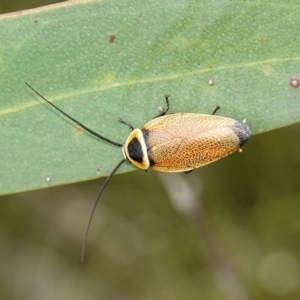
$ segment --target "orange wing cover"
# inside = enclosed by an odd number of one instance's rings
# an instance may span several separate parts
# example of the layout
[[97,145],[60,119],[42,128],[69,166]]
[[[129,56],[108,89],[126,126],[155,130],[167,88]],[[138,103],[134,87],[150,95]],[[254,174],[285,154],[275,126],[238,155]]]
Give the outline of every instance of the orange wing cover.
[[143,133],[146,138],[147,149],[152,169],[163,172],[175,172],[188,171],[206,165],[230,154],[235,151],[240,150],[240,147],[250,138],[251,134],[249,127],[245,123],[229,118],[212,115],[188,113],[178,113],[163,116],[154,119],[145,124],[142,128]]

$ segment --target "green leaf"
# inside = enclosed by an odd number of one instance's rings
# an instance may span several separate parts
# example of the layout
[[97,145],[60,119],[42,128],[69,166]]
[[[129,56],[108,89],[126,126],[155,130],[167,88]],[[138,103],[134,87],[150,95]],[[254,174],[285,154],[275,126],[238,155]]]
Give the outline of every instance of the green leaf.
[[[0,20],[0,126],[1,130],[0,141],[0,194],[11,193],[90,179],[107,175],[122,158],[121,149],[96,138],[82,130],[53,109],[29,89],[24,82],[28,82],[44,96],[80,122],[110,139],[120,143],[124,142],[129,133],[129,129],[117,121],[121,118],[136,127],[141,126],[157,114],[157,106],[164,106],[164,95],[170,95],[171,112],[188,112],[211,113],[218,104],[222,107],[218,114],[241,120],[246,118],[253,134],[300,122],[300,89],[290,84],[290,79],[300,77],[300,42],[298,34],[299,8],[297,1],[212,1],[163,1],[158,2],[135,0],[111,1],[75,1],[2,16]],[[122,166],[119,173],[136,169],[128,163]],[[213,79],[214,84],[209,86],[208,79]],[[116,39],[109,38],[113,34]]]

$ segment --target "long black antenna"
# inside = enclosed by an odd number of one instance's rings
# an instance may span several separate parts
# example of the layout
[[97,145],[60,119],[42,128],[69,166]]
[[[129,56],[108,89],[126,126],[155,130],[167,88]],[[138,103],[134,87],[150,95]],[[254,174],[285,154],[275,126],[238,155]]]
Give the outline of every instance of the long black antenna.
[[71,120],[77,124],[88,132],[97,137],[111,144],[121,147],[123,146],[122,144],[115,142],[107,138],[106,138],[92,130],[81,123],[63,111],[51,102],[48,100],[38,92],[31,86],[26,82],[24,83],[32,90],[41,98],[51,105],[53,107],[64,115]]
[[126,160],[125,158],[118,163],[110,174],[106,179],[101,187],[101,188],[97,196],[91,212],[89,220],[87,226],[86,230],[82,247],[81,258],[82,263],[84,261],[85,249],[86,242],[92,219],[97,205],[104,190],[106,186],[114,174],[118,169]]

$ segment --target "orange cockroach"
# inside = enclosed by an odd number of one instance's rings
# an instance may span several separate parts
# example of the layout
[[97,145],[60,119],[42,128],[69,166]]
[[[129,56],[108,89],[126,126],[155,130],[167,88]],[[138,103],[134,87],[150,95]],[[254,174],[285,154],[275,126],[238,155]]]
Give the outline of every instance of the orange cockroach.
[[120,120],[120,122],[130,127],[131,132],[124,144],[117,143],[95,132],[73,118],[60,109],[44,97],[28,84],[26,83],[33,91],[49,104],[88,132],[109,143],[123,148],[122,149],[124,158],[118,163],[104,182],[96,198],[87,227],[84,240],[82,254],[82,260],[84,255],[85,243],[95,209],[98,202],[107,184],[118,169],[126,160],[139,168],[146,170],[150,168],[162,172],[188,172],[224,157],[236,151],[241,151],[241,147],[247,142],[251,135],[248,125],[243,122],[230,118],[214,115],[219,108],[215,109],[212,115],[191,113],[178,113],[167,115],[166,114],[169,109],[169,104],[168,95],[166,98],[167,107],[160,112],[155,118],[143,125],[141,129],[135,129],[129,124]]

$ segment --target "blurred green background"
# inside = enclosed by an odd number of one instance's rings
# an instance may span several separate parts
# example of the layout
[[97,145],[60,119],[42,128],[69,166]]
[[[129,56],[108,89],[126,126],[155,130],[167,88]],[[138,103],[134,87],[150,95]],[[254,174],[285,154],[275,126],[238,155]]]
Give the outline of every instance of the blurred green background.
[[[139,171],[115,176],[108,186],[96,211],[88,239],[85,263],[80,263],[80,252],[86,225],[94,199],[104,179],[0,197],[0,299],[105,299],[109,300],[146,299],[239,299],[300,299],[300,138],[300,124],[252,137],[242,154],[237,154],[183,176],[182,180],[191,184],[194,190],[199,190],[199,210],[194,213],[197,219],[189,218],[171,201],[161,179],[170,176],[166,174],[159,176],[153,171]],[[49,1],[14,1],[0,2],[0,13],[4,13],[49,4]]]

